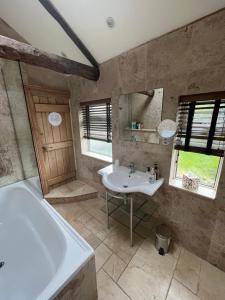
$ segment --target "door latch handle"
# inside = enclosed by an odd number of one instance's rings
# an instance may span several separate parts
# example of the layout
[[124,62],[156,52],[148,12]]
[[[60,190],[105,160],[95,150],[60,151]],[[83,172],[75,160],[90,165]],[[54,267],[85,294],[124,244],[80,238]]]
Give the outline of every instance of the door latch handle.
[[46,151],[54,150],[54,147],[52,146],[47,145],[43,145],[42,148],[45,152]]

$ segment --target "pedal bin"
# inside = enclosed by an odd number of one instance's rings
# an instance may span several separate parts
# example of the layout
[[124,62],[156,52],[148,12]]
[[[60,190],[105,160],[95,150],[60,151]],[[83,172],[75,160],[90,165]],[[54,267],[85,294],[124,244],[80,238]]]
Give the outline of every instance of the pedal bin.
[[171,232],[170,228],[164,224],[162,224],[156,227],[156,231],[155,246],[158,251],[158,252],[160,255],[164,255],[168,252],[171,240],[172,233]]

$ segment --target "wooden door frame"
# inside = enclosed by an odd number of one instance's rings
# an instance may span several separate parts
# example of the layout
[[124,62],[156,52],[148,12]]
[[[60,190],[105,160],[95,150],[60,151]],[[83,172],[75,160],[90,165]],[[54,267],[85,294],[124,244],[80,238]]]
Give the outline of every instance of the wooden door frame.
[[[43,193],[46,194],[49,192],[49,186],[47,180],[47,176],[43,151],[40,151],[41,147],[42,144],[40,140],[39,127],[37,122],[36,115],[35,105],[32,96],[32,91],[41,92],[52,94],[59,94],[63,96],[68,98],[68,104],[70,108],[70,92],[65,90],[52,89],[45,87],[38,86],[32,85],[24,85],[24,88],[26,96],[26,100],[28,112],[30,123],[33,141],[36,156],[41,184]],[[73,135],[72,120],[71,118],[72,139],[73,141]],[[74,144],[73,146],[73,151],[74,149]]]

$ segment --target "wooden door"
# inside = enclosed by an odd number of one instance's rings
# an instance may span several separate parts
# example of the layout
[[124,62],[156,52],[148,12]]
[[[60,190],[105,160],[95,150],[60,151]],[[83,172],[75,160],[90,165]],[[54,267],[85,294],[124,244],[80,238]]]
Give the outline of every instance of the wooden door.
[[[66,91],[54,90],[31,86],[25,86],[29,114],[37,159],[41,182],[44,194],[48,193],[51,188],[70,179],[75,178],[75,162],[73,146],[70,112],[69,101],[70,94]],[[48,116],[50,112],[56,112],[60,113],[62,120],[61,124],[56,127],[52,126],[48,121]]]

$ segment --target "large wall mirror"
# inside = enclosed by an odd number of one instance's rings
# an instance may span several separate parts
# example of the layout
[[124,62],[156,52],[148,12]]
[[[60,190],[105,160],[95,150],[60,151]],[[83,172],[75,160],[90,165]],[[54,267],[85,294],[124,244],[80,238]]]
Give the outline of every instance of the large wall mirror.
[[162,116],[163,91],[163,88],[159,88],[151,90],[142,92],[123,95],[120,96],[119,101],[119,117],[120,139],[128,141],[141,142],[159,144],[159,137],[157,129],[162,119],[161,114]]

